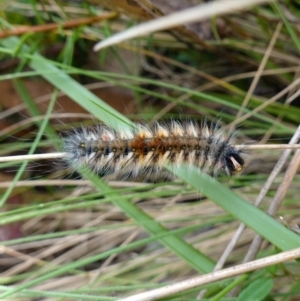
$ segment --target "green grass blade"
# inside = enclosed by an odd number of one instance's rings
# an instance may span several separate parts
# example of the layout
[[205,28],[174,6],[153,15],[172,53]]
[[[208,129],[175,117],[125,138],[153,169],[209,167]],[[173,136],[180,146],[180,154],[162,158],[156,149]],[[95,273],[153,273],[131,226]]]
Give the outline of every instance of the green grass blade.
[[220,183],[215,179],[206,174],[202,173],[194,167],[183,167],[179,169],[173,169],[169,167],[177,176],[185,180],[186,182],[194,187],[239,220],[244,223],[277,247],[283,251],[290,250],[300,246],[300,236],[296,234],[256,207],[246,201],[229,189]]

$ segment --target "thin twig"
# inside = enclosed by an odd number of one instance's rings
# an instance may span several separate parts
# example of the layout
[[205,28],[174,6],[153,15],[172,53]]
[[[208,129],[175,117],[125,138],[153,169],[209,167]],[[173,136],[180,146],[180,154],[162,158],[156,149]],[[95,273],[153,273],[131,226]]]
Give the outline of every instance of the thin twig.
[[[54,159],[58,159],[67,157],[68,153],[49,153],[45,154],[40,154],[26,155],[12,156],[0,157],[0,163],[3,162],[21,161],[26,160],[33,160]],[[275,150],[296,149],[300,149],[300,144],[292,144],[294,145],[286,144],[272,144],[274,145],[267,144],[263,144],[259,145],[235,145],[236,148],[246,150]]]
[[300,257],[300,247],[291,251],[284,252],[271,256],[260,259],[250,262],[235,266],[229,268],[190,279],[146,292],[142,293],[119,300],[120,301],[148,301],[155,300],[172,295],[176,293],[182,292],[189,289],[195,288],[199,286],[228,278],[246,273],[280,263],[287,261],[296,259]]
[[238,112],[235,119],[239,119],[241,117],[244,110],[247,107],[250,100],[256,88],[261,76],[264,69],[267,63],[272,51],[280,33],[282,26],[282,22],[278,22],[276,29],[270,42],[262,60],[257,71],[255,75],[248,91]]
[[259,144],[255,145],[235,145],[236,148],[240,148],[244,150],[277,150],[294,149],[300,149],[300,144],[291,144],[293,145],[287,144]]
[[[30,180],[18,181],[15,186],[16,187],[27,187],[48,186],[92,186],[92,183],[90,181],[81,179],[79,180],[70,180],[62,179],[54,180],[50,180],[46,179],[48,180]],[[108,183],[111,187],[120,188],[144,187],[146,187],[152,184],[146,183],[133,182],[119,181],[108,181]],[[8,181],[0,183],[0,188],[6,188],[10,186],[11,185],[11,181]]]
[[0,162],[9,162],[13,161],[34,160],[53,159],[63,158],[67,156],[67,154],[65,153],[47,153],[45,154],[40,154],[26,155],[10,156],[4,157],[0,157]]
[[87,25],[104,20],[114,18],[118,15],[115,13],[107,13],[97,16],[90,17],[79,19],[71,20],[61,23],[62,24],[57,23],[53,23],[33,26],[25,26],[19,27],[9,30],[4,30],[0,31],[0,39],[2,39],[11,36],[19,36],[28,33],[34,33],[47,32],[55,30],[59,30],[61,28],[65,29],[69,29],[80,26]]

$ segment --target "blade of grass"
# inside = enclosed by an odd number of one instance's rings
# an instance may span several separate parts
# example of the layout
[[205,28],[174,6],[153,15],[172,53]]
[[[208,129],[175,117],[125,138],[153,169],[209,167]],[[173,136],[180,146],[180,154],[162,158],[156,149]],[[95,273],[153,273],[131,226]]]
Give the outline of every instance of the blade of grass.
[[300,243],[300,237],[296,234],[279,223],[271,217],[256,207],[246,201],[225,186],[220,183],[215,179],[206,174],[200,172],[196,168],[192,167],[189,168],[185,167],[178,169],[174,169],[171,167],[167,167],[179,177],[208,197],[214,202],[220,206],[229,213],[245,224],[280,249],[284,251],[299,247]]
[[283,12],[280,4],[276,2],[274,2],[271,4],[275,12],[276,11],[277,11],[288,31],[299,53],[298,54],[300,53],[300,41],[299,36],[295,31],[292,25],[288,20],[286,17],[284,12]]

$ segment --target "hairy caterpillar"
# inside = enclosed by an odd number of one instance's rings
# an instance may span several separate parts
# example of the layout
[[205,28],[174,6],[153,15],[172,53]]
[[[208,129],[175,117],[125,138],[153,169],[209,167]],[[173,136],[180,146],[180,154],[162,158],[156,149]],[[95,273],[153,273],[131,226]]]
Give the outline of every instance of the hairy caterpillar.
[[241,149],[237,149],[232,145],[233,141],[232,135],[225,136],[225,133],[216,126],[209,127],[205,123],[200,126],[193,122],[179,122],[173,121],[168,123],[157,123],[151,127],[143,124],[137,124],[135,128],[123,130],[114,130],[102,124],[100,124],[95,127],[83,127],[76,130],[64,139],[64,150],[67,155],[67,160],[74,170],[78,166],[86,166],[100,174],[113,174],[116,176],[137,178],[135,177],[140,176],[146,178],[151,175],[163,172],[163,168],[166,163],[172,163],[175,168],[182,164],[193,165],[200,168],[202,171],[216,175],[220,173],[231,175],[242,170],[245,164],[244,160],[242,157],[243,153]]

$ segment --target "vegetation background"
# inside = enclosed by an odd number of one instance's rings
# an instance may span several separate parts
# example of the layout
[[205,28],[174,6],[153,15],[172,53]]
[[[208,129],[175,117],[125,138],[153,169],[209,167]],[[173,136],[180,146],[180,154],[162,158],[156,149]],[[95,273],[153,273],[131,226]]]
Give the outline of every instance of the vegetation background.
[[[160,31],[95,52],[92,47],[97,42],[145,21],[154,19],[206,2],[198,0],[164,1],[155,0],[131,1],[119,0],[67,1],[3,0],[0,5],[0,137],[1,141],[0,156],[61,151],[61,138],[73,128],[82,125],[92,125],[99,120],[113,127],[127,126],[133,121],[153,122],[162,119],[219,120],[224,130],[238,129],[237,143],[268,143],[287,144],[293,135],[299,135],[300,106],[300,1],[294,0],[273,2],[200,22]],[[153,184],[119,181],[104,182],[91,174],[85,175],[88,180],[78,180],[78,175],[70,175],[61,160],[0,163],[0,192],[2,211],[0,215],[1,256],[0,261],[0,300],[114,300],[211,272],[217,263],[218,268],[234,266],[243,262],[299,247],[299,151],[285,153],[286,161],[281,159],[282,150],[250,150],[248,166],[241,175],[215,180],[194,170],[178,172],[178,180]],[[202,286],[169,296],[162,300],[300,300],[299,262],[293,261]],[[272,171],[278,162],[283,164],[274,177]]]

